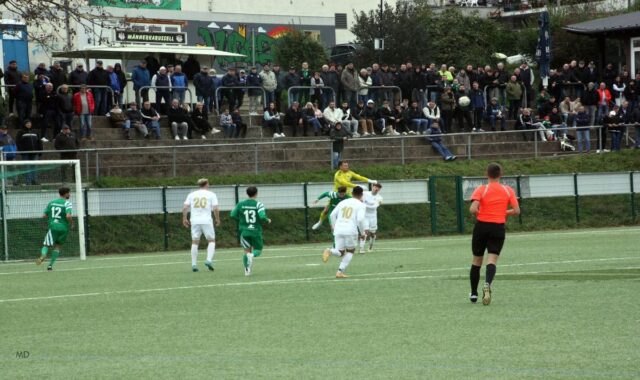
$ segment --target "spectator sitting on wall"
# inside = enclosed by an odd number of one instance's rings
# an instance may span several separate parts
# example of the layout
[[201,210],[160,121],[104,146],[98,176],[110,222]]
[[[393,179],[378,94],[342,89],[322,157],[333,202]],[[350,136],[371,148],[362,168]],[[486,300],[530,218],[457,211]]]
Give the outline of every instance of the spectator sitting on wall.
[[307,136],[307,124],[303,116],[303,112],[300,110],[298,102],[293,102],[290,107],[286,110],[284,120],[284,124],[290,127],[292,136],[297,138],[297,133],[298,129],[302,129],[303,136]]
[[188,140],[189,124],[190,119],[187,110],[183,107],[181,107],[177,99],[173,99],[170,108],[168,109],[167,114],[172,135],[175,140]]
[[114,104],[111,110],[106,114],[111,124],[114,128],[118,128],[123,130],[126,139],[128,134],[129,136],[126,126],[126,122],[128,121],[127,114],[122,110],[118,104]]
[[504,107],[498,103],[498,99],[494,97],[491,101],[487,109],[487,114],[489,119],[490,125],[492,131],[496,131],[497,123],[500,123],[500,131],[506,131],[506,115]]
[[430,125],[429,131],[426,138],[426,141],[431,144],[432,148],[442,156],[445,161],[453,161],[457,159],[457,156],[453,155],[447,147],[443,144],[441,136],[442,132],[440,129],[439,124],[434,122]]
[[[143,122],[147,128],[147,131],[151,130],[154,132],[156,139],[161,139],[160,125],[159,123],[160,117],[159,113],[152,107],[150,101],[145,101],[141,110],[140,111],[142,118]],[[146,138],[150,138],[150,133],[147,133]]]
[[220,116],[220,125],[224,132],[225,137],[230,138],[235,136],[236,130],[236,126],[233,122],[233,119],[229,112],[229,110],[226,106]]
[[314,136],[318,136],[322,130],[322,125],[316,114],[316,110],[312,102],[307,102],[303,111],[303,115],[305,128],[304,129],[304,134],[306,137],[306,126],[311,126],[314,132]]
[[[212,127],[208,120],[208,113],[205,107],[203,102],[197,102],[196,106],[191,115],[192,120],[194,125],[194,130],[200,134],[202,139],[206,139],[206,134],[210,132],[213,136],[214,132]],[[217,133],[221,131],[216,129]]]
[[[521,112],[516,121],[516,128],[524,131],[533,130],[539,131],[541,141],[553,141],[548,139],[549,136],[553,136],[552,132],[547,130],[543,123],[536,121],[535,117],[531,113],[531,109],[527,108],[523,108]],[[529,133],[525,132],[524,135],[524,140],[527,141],[529,140]],[[534,141],[535,136],[531,135],[532,136],[531,141]]]
[[[237,138],[245,138],[247,133],[247,127],[246,123],[243,122],[240,112],[239,108],[236,108],[231,115],[233,124],[237,127],[235,129],[235,133],[234,137]],[[220,131],[218,130],[214,128],[214,131]],[[218,132],[213,132],[216,133]]]
[[353,117],[351,110],[347,101],[343,101],[341,106],[342,114],[342,120],[341,118],[342,127],[351,133],[352,137],[359,137],[358,128],[359,121]]
[[[379,128],[380,134],[398,135],[401,134],[395,131],[395,116],[394,112],[389,103],[389,100],[384,99],[381,106],[377,111],[377,116],[379,123]],[[382,92],[383,96],[386,93]]]
[[137,107],[137,102],[130,102],[129,107],[125,112],[128,120],[125,122],[124,131],[126,139],[131,140],[132,138],[130,131],[132,127],[138,131],[145,138],[149,137],[148,129],[143,120],[142,114]]
[[[363,131],[362,136],[375,136],[376,134],[374,130],[374,124],[377,120],[377,112],[374,100],[368,100],[366,106],[362,108],[359,114],[359,122],[361,130]],[[359,100],[360,105],[361,100]]]
[[273,130],[273,138],[279,138],[286,137],[282,130],[283,124],[281,120],[279,112],[275,108],[275,102],[270,102],[267,109],[264,112],[263,117],[264,123],[264,127],[269,128]]

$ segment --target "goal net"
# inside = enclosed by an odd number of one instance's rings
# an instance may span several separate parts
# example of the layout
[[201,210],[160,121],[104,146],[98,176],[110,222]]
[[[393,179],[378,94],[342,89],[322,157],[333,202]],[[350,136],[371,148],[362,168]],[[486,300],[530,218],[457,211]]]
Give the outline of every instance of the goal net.
[[70,230],[65,243],[61,250],[62,257],[80,257],[83,261],[86,257],[84,231],[84,201],[83,197],[80,164],[80,160],[49,160],[35,161],[0,161],[0,177],[1,181],[0,204],[0,218],[2,222],[0,230],[0,261],[34,259],[38,256],[48,229],[47,219],[42,218],[43,212],[50,201],[59,198],[58,189],[64,186],[71,190],[70,200],[73,207],[74,228]]

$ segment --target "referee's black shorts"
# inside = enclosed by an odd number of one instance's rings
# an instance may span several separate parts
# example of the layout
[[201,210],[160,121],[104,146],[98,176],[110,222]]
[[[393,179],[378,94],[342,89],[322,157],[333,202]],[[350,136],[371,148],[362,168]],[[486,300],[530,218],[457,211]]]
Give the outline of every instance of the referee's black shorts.
[[491,253],[499,255],[503,246],[505,238],[505,228],[504,224],[477,221],[474,227],[472,241],[472,251],[474,256],[483,256],[485,252]]

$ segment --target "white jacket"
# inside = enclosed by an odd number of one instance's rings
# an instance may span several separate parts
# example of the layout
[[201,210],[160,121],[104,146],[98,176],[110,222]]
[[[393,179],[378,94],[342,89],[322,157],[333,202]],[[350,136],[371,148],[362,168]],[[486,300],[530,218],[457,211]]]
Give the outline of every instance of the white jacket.
[[428,107],[429,106],[423,108],[423,113],[426,118],[432,120],[436,120],[436,121],[440,119],[440,111],[438,106],[437,105],[432,109]]
[[323,113],[325,120],[327,120],[330,124],[334,125],[337,121],[342,121],[344,115],[342,109],[337,107],[336,106],[333,110],[329,107],[325,108],[325,109]]

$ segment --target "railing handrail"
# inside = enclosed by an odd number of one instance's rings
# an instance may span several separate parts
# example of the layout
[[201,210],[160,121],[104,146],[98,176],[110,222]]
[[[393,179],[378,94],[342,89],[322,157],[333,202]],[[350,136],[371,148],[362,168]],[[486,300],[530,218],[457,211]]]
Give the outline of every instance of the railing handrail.
[[80,88],[85,87],[89,90],[93,88],[104,88],[109,92],[111,93],[111,97],[114,104],[116,100],[115,97],[115,93],[111,87],[106,85],[72,85],[65,84],[58,86],[56,89],[56,93],[59,94],[62,87],[65,86],[68,88]]
[[[142,99],[141,94],[142,90],[147,89],[155,89],[153,90],[162,89],[183,90],[189,93],[189,103],[193,103],[194,98],[191,89],[187,87],[181,87],[183,86],[178,87],[172,86],[154,86],[148,85],[150,86],[141,86],[137,91],[137,97],[138,99]],[[157,98],[156,101],[157,103]]]
[[[306,144],[331,143],[330,139],[326,138],[320,139],[315,138],[307,140],[298,140],[288,141],[284,140],[252,142],[242,143],[225,143],[207,144],[185,145],[167,145],[127,147],[91,148],[84,148],[76,150],[53,150],[31,151],[18,151],[10,153],[23,154],[40,154],[45,153],[76,152],[80,153],[85,152],[100,152],[136,150],[171,149],[194,149],[218,147],[260,146],[267,145]],[[518,133],[534,133],[539,131],[536,129],[528,130],[491,131],[479,132],[467,132],[451,133],[435,135],[416,135],[386,136],[359,138],[355,141],[372,141],[394,139],[417,139],[432,136],[439,136],[443,137],[452,136],[471,136],[509,134]],[[563,128],[563,130],[575,130],[587,128],[591,130],[597,130],[604,129],[602,125],[592,126],[572,127]]]
[[304,89],[313,90],[317,89],[324,90],[330,90],[332,95],[331,99],[332,101],[336,101],[336,95],[335,91],[332,87],[323,85],[324,86],[290,86],[287,90],[287,98],[290,103],[291,95],[291,90],[294,89]]
[[262,91],[262,100],[264,108],[268,107],[267,106],[266,101],[266,90],[261,86],[248,86],[240,85],[238,86],[220,86],[216,87],[214,99],[215,101],[215,108],[218,112],[219,114],[219,100],[218,102],[219,95],[219,91],[222,89],[236,90],[239,89],[258,89]]

